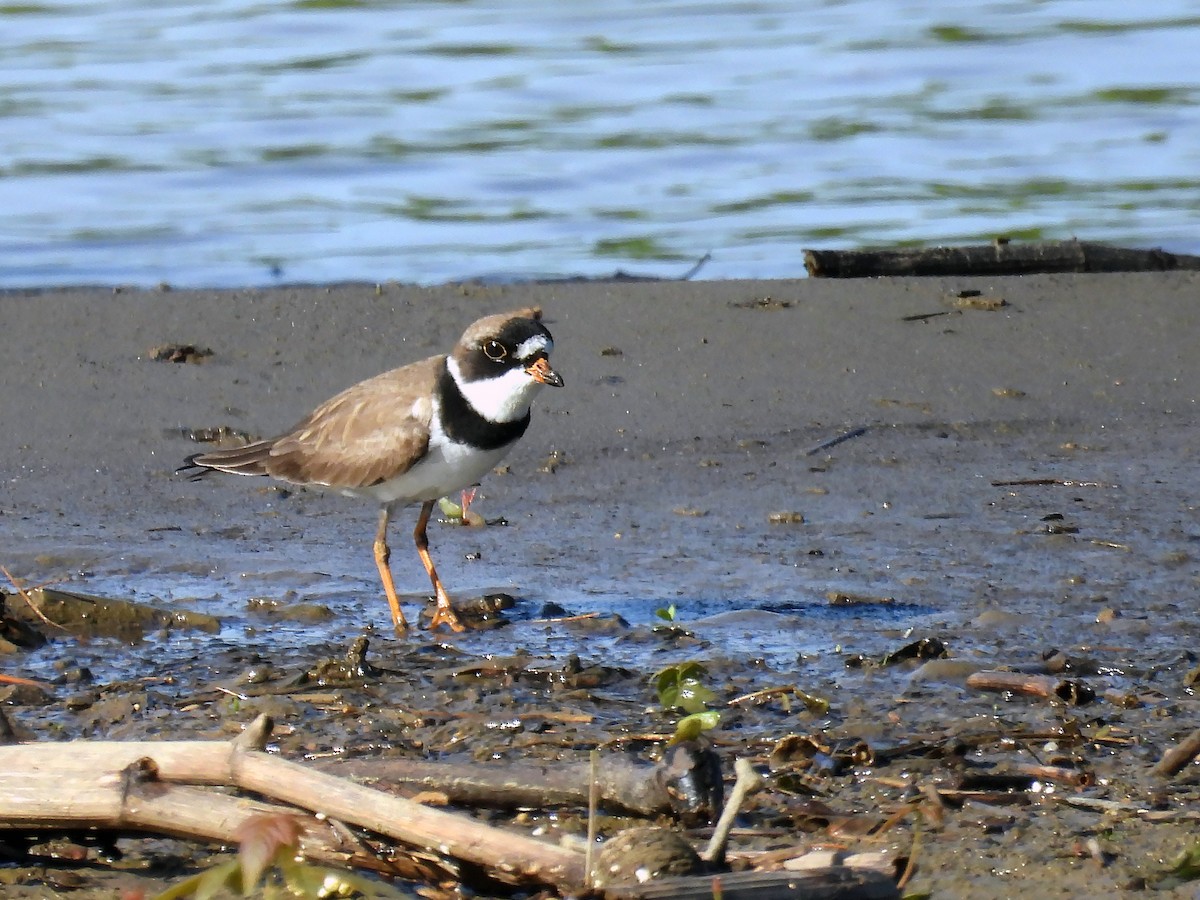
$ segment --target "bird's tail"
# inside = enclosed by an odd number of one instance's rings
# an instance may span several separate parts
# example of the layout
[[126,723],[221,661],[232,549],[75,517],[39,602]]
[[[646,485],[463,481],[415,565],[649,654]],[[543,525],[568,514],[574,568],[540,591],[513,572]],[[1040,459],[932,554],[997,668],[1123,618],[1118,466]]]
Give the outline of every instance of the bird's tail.
[[220,471],[234,474],[264,476],[268,474],[267,466],[273,441],[268,440],[253,443],[243,446],[194,454],[186,458],[183,465],[176,470],[176,474],[182,474],[194,481],[204,477],[211,471]]

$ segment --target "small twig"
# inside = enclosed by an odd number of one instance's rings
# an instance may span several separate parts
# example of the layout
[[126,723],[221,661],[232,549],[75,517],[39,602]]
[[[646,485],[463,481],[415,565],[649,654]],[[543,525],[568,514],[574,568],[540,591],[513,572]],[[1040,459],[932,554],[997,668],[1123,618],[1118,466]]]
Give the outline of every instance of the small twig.
[[785,685],[760,690],[745,694],[734,698],[728,701],[727,706],[736,707],[748,703],[752,703],[756,704],[762,701],[778,695],[784,695],[794,692],[796,689],[795,685]]
[[1171,776],[1177,774],[1192,762],[1200,752],[1200,729],[1197,729],[1182,741],[1165,752],[1160,760],[1152,769],[1152,773],[1159,776]]
[[946,802],[938,791],[938,787],[932,783],[924,783],[921,787],[921,792],[928,802],[921,805],[919,809],[935,828],[940,828],[944,822],[946,806]]
[[805,451],[805,456],[812,456],[831,448],[841,443],[858,437],[863,435],[869,430],[869,426],[861,426],[821,442]]
[[585,878],[590,885],[593,871],[593,854],[596,843],[597,827],[597,811],[599,795],[599,785],[598,772],[599,752],[598,748],[593,748],[589,753],[590,765],[590,780],[588,800],[587,842],[585,850]]
[[735,783],[725,804],[706,849],[701,855],[707,863],[716,864],[723,862],[728,839],[741,806],[747,796],[759,787],[762,780],[754,770],[749,760],[744,758],[740,758],[735,761]]
[[1117,488],[1119,485],[1100,482],[1053,478],[1031,478],[1027,479],[1005,480],[992,481],[991,485],[995,487],[1006,486],[1053,486],[1078,487]]
[[685,273],[678,277],[678,280],[683,281],[691,280],[711,259],[711,250],[699,258]]
[[1020,774],[1029,776],[1043,782],[1047,781],[1074,787],[1088,787],[1095,783],[1095,774],[1089,771],[1060,766],[1018,763],[1013,766],[1014,771]]
[[[0,570],[27,605],[32,612],[46,625],[64,631],[68,631],[65,627],[47,618],[35,604],[26,589],[15,578],[6,567],[0,565]],[[37,587],[43,587],[55,583],[53,580]]]
[[966,686],[977,690],[1003,692],[1049,699],[1056,698],[1072,705],[1085,705],[1095,698],[1094,690],[1082,681],[1056,678],[1052,676],[1003,671],[987,670],[973,673],[966,679]]
[[5,683],[35,687],[49,693],[53,693],[53,689],[50,685],[34,680],[16,676],[0,674],[0,683]]
[[920,847],[921,831],[918,820],[913,826],[913,836],[908,859],[903,872],[897,882],[897,888],[902,891],[905,887],[915,871],[916,865],[916,861]]
[[882,840],[885,835],[908,816],[917,808],[915,802],[910,801],[904,803],[893,813],[874,829],[871,835],[872,840]]
[[557,624],[590,619],[599,617],[600,613],[598,611],[581,614],[554,618],[548,618],[529,620],[529,624]]
[[1107,814],[1116,813],[1126,813],[1140,816],[1150,811],[1145,805],[1141,804],[1066,794],[1058,794],[1057,801],[1073,807]]

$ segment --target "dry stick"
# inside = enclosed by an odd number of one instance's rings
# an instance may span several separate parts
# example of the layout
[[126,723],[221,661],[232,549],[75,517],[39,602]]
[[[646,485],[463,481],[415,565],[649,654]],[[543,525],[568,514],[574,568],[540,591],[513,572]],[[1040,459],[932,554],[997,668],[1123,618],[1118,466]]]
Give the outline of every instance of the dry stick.
[[967,686],[979,690],[1009,692],[1047,699],[1057,698],[1076,705],[1090,702],[1094,697],[1094,691],[1083,682],[1059,679],[1049,676],[1000,671],[982,671],[971,674],[966,681]]
[[1200,729],[1197,729],[1177,745],[1166,751],[1160,760],[1152,769],[1152,773],[1159,776],[1172,776],[1184,769],[1200,752]]
[[1120,485],[1103,483],[1096,481],[1082,481],[1069,479],[1049,478],[1030,478],[1028,479],[1006,480],[993,480],[990,485],[997,487],[1004,486],[1045,486],[1090,487],[1116,488]]
[[[42,743],[0,747],[0,782],[10,789],[0,791],[0,821],[10,826],[80,826],[80,811],[99,812],[103,821],[111,821],[113,785],[120,785],[128,766],[146,757],[153,760],[159,780],[184,783],[232,785],[348,822],[431,852],[485,867],[494,877],[510,881],[537,880],[566,890],[584,884],[583,855],[519,834],[487,826],[468,817],[434,809],[316,772],[304,766],[226,743],[183,741],[179,742],[96,742]],[[53,785],[71,776],[90,776],[90,789],[63,795]]]
[[1088,787],[1095,783],[1095,774],[1089,771],[1060,766],[1020,763],[1011,766],[1014,772],[1040,780],[1076,787]]
[[748,759],[740,758],[735,761],[735,783],[725,804],[706,849],[701,856],[708,863],[723,863],[729,836],[741,806],[747,795],[757,789],[762,782],[761,778],[754,770]]
[[559,617],[529,620],[529,625],[549,624],[553,625],[597,618],[601,615],[598,611],[586,613]]
[[589,762],[564,762],[554,766],[518,761],[487,766],[472,763],[395,759],[331,759],[314,764],[315,768],[336,776],[411,786],[443,793],[453,802],[465,805],[507,808],[534,806],[582,806],[588,803],[589,785],[596,780],[600,797],[605,804],[643,815],[653,815],[670,812],[673,800],[660,780],[655,766],[636,762],[619,753],[604,753],[594,780]]
[[[47,618],[35,604],[27,591],[14,577],[6,567],[0,565],[0,570],[4,575],[12,586],[18,593],[29,608],[43,623],[50,627],[66,631],[65,627]],[[49,582],[38,587],[43,587],[54,582]]]
[[921,831],[918,823],[914,823],[913,829],[912,840],[908,859],[904,870],[897,882],[897,888],[902,891],[908,883],[915,871],[916,865],[916,861],[920,847],[920,841]]
[[28,686],[37,688],[49,694],[53,694],[53,687],[45,683],[17,676],[13,676],[0,674],[0,682],[10,684]]
[[862,426],[850,430],[821,442],[809,448],[805,452],[805,456],[812,456],[846,441],[856,438],[863,435],[869,430],[869,426]]
[[587,844],[585,854],[585,870],[590,885],[593,871],[593,853],[595,845],[598,824],[597,819],[597,811],[599,795],[598,767],[599,757],[599,750],[594,748],[590,752],[589,757],[591,772],[588,802]]
[[55,827],[128,829],[193,840],[200,839],[220,843],[237,843],[237,830],[251,818],[266,815],[291,814],[301,821],[300,850],[311,861],[346,866],[353,860],[378,870],[388,871],[392,868],[381,861],[367,858],[345,845],[326,823],[312,816],[298,813],[294,808],[231,797],[199,788],[153,783],[130,784],[131,779],[110,776],[101,780],[88,773],[57,774],[43,773],[35,777],[6,774],[0,777],[0,830],[34,831]]

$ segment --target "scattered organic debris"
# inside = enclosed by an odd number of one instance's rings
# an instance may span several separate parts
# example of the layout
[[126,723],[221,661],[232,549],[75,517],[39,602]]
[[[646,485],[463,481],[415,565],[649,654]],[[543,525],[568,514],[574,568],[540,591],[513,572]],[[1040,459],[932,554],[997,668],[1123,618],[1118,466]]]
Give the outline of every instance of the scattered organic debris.
[[213,351],[208,348],[204,348],[189,344],[168,344],[152,348],[148,353],[149,358],[154,361],[160,361],[176,363],[197,363],[213,356]]
[[[6,716],[0,740],[38,740],[0,748],[0,849],[11,861],[5,878],[50,884],[106,883],[108,846],[134,829],[206,843],[242,844],[238,857],[218,854],[213,865],[180,864],[165,897],[198,896],[222,883],[236,891],[315,891],[317,882],[379,897],[379,876],[494,897],[518,889],[575,892],[589,868],[580,845],[591,827],[603,841],[595,871],[608,870],[607,897],[687,897],[808,885],[840,898],[898,896],[898,879],[918,894],[947,876],[953,855],[1031,829],[1047,829],[1047,865],[1087,864],[1104,873],[1105,884],[1167,886],[1200,876],[1193,840],[1150,854],[1157,828],[1190,834],[1200,816],[1190,807],[1200,736],[1170,723],[1191,708],[1186,680],[1197,665],[1191,654],[1151,664],[1116,646],[1036,650],[1012,646],[1013,658],[958,650],[950,635],[905,635],[893,648],[863,653],[847,647],[820,670],[802,658],[786,673],[751,659],[731,659],[684,626],[673,603],[658,611],[656,628],[588,615],[558,615],[549,627],[642,642],[676,659],[652,674],[578,656],[472,655],[452,645],[362,638],[298,655],[246,648],[202,660],[207,685],[147,658],[135,681],[103,684],[64,665],[46,693],[22,673],[0,680]],[[235,743],[144,741],[151,734],[214,735],[263,712],[279,719],[267,755],[264,719]],[[5,599],[65,649],[73,639],[33,615],[42,587]],[[708,843],[690,830],[735,816],[741,827]],[[60,869],[65,857],[90,860],[86,875]],[[632,868],[622,845],[648,853]],[[121,848],[137,859],[141,843],[123,838]],[[851,615],[889,605],[848,606]],[[55,846],[46,832],[73,834]],[[91,609],[98,598],[69,593]]]
[[951,305],[958,309],[963,309],[989,311],[997,311],[1007,306],[1007,301],[1000,297],[992,296],[985,296],[981,291],[973,289],[966,289],[956,292],[950,299]]
[[198,428],[183,428],[176,430],[170,430],[170,434],[180,433],[187,439],[197,443],[215,444],[219,446],[241,446],[252,442],[258,439],[257,435],[226,425]]
[[755,310],[773,311],[790,309],[794,304],[790,301],[777,299],[770,296],[764,296],[742,301],[734,301],[729,304],[733,308]]

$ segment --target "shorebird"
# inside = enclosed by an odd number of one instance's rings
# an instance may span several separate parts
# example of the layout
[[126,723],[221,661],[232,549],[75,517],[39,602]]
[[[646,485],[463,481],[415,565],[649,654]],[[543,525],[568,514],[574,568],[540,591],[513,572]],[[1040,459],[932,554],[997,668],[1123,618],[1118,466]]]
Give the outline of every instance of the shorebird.
[[426,527],[436,500],[471,486],[497,465],[523,435],[530,422],[532,401],[543,386],[562,387],[563,379],[548,363],[554,340],[541,321],[541,309],[531,308],[482,318],[470,325],[448,355],[438,355],[377,375],[338,393],[282,435],[242,446],[191,455],[179,470],[195,480],[212,471],[272,477],[292,484],[329,489],[350,497],[376,500],[381,505],[373,554],[398,634],[408,628],[391,575],[387,529],[394,511],[405,504],[422,503],[414,532],[415,547],[433,587],[437,605],[429,628],[444,624],[456,631],[464,630],[430,556]]

